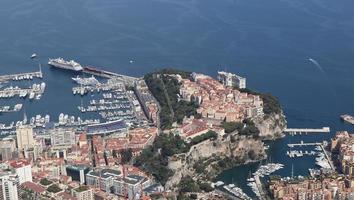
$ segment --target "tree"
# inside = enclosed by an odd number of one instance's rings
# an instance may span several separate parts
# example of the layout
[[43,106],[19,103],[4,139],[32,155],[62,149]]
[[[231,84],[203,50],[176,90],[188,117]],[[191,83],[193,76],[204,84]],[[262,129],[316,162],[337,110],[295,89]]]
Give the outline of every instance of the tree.
[[121,156],[121,162],[124,164],[129,163],[131,160],[133,155],[132,153],[132,149],[130,148],[126,149],[124,149],[120,152]]

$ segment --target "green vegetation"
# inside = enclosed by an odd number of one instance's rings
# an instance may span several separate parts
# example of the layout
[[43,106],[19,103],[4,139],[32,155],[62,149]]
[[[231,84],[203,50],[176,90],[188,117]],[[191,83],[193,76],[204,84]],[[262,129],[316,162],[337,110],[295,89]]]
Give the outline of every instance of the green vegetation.
[[150,90],[155,97],[159,103],[161,108],[160,111],[160,116],[161,128],[166,129],[171,129],[173,122],[181,123],[184,117],[194,116],[198,117],[196,110],[199,106],[194,102],[189,102],[178,99],[178,96],[180,88],[180,84],[176,78],[168,75],[175,74],[179,74],[183,78],[190,78],[190,72],[186,72],[172,69],[165,69],[152,73],[147,74],[144,78]]
[[205,192],[210,192],[214,190],[210,184],[206,182],[198,182],[199,188]]
[[226,133],[231,133],[235,131],[236,131],[241,135],[245,135],[249,136],[258,137],[260,132],[258,128],[255,125],[253,121],[249,119],[246,119],[242,122],[244,123],[236,122],[224,122],[222,123],[222,127],[224,128]]
[[178,186],[180,190],[180,192],[199,192],[200,190],[198,183],[197,183],[189,176],[185,176],[187,177],[182,177],[182,178]]
[[145,149],[142,152],[136,159],[134,165],[153,175],[160,183],[164,185],[169,177],[173,175],[173,171],[168,168],[168,158],[173,155],[187,152],[189,150],[189,146],[177,135],[169,134],[163,134],[158,136],[154,142],[153,146]]
[[81,192],[85,191],[89,189],[88,186],[83,186],[85,185],[81,186],[77,188],[75,188],[75,191],[80,192]]
[[133,156],[132,151],[132,149],[130,148],[126,149],[124,149],[120,152],[121,156],[121,162],[124,164],[129,163],[131,160]]
[[40,180],[40,184],[44,186],[47,186],[53,183],[54,182],[47,180],[49,179],[44,178]]
[[47,188],[47,191],[53,193],[57,193],[61,191],[62,191],[62,188],[61,190],[57,184],[54,184],[50,186]]
[[283,111],[282,110],[281,106],[277,98],[272,95],[273,94],[267,93],[262,93],[250,90],[251,89],[245,88],[247,89],[240,89],[241,92],[245,92],[251,94],[258,95],[262,98],[264,106],[263,105],[263,110],[266,115],[275,114],[279,114]]
[[218,135],[216,135],[218,134],[214,131],[209,130],[209,131],[201,135],[195,137],[191,139],[190,143],[188,144],[193,145],[194,145],[206,140],[211,139],[216,139]]
[[235,131],[235,130],[239,130],[238,131],[242,129],[244,125],[243,123],[237,122],[224,122],[223,121],[222,126],[225,130],[225,133],[231,133]]

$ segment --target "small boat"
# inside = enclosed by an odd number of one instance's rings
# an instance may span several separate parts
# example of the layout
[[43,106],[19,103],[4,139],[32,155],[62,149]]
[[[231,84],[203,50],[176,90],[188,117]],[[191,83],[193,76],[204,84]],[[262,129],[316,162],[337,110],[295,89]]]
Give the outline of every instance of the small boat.
[[37,57],[37,55],[38,54],[34,53],[31,55],[31,59],[33,59]]

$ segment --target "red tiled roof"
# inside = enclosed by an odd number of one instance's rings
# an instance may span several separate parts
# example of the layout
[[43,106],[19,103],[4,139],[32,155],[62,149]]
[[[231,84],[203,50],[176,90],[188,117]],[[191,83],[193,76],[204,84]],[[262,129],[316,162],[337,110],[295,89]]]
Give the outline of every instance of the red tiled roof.
[[22,187],[33,191],[39,193],[41,193],[45,191],[45,188],[35,183],[27,181],[28,182],[25,182],[21,185]]

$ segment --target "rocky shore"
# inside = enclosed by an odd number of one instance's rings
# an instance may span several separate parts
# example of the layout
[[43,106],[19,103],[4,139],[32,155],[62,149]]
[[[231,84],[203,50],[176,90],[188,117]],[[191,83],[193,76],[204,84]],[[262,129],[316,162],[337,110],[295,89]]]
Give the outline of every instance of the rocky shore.
[[223,171],[233,167],[251,162],[255,162],[267,158],[267,157],[264,147],[263,139],[276,139],[283,136],[283,131],[286,126],[286,122],[283,115],[273,114],[263,118],[254,119],[255,125],[260,129],[260,138],[256,138],[248,136],[241,136],[236,133],[238,132],[226,135],[226,137],[219,137],[215,140],[207,140],[191,147],[188,153],[176,155],[170,158],[168,166],[175,173],[169,179],[165,185],[166,189],[176,190],[178,184],[182,178],[188,176],[193,177],[198,181],[210,181]]

